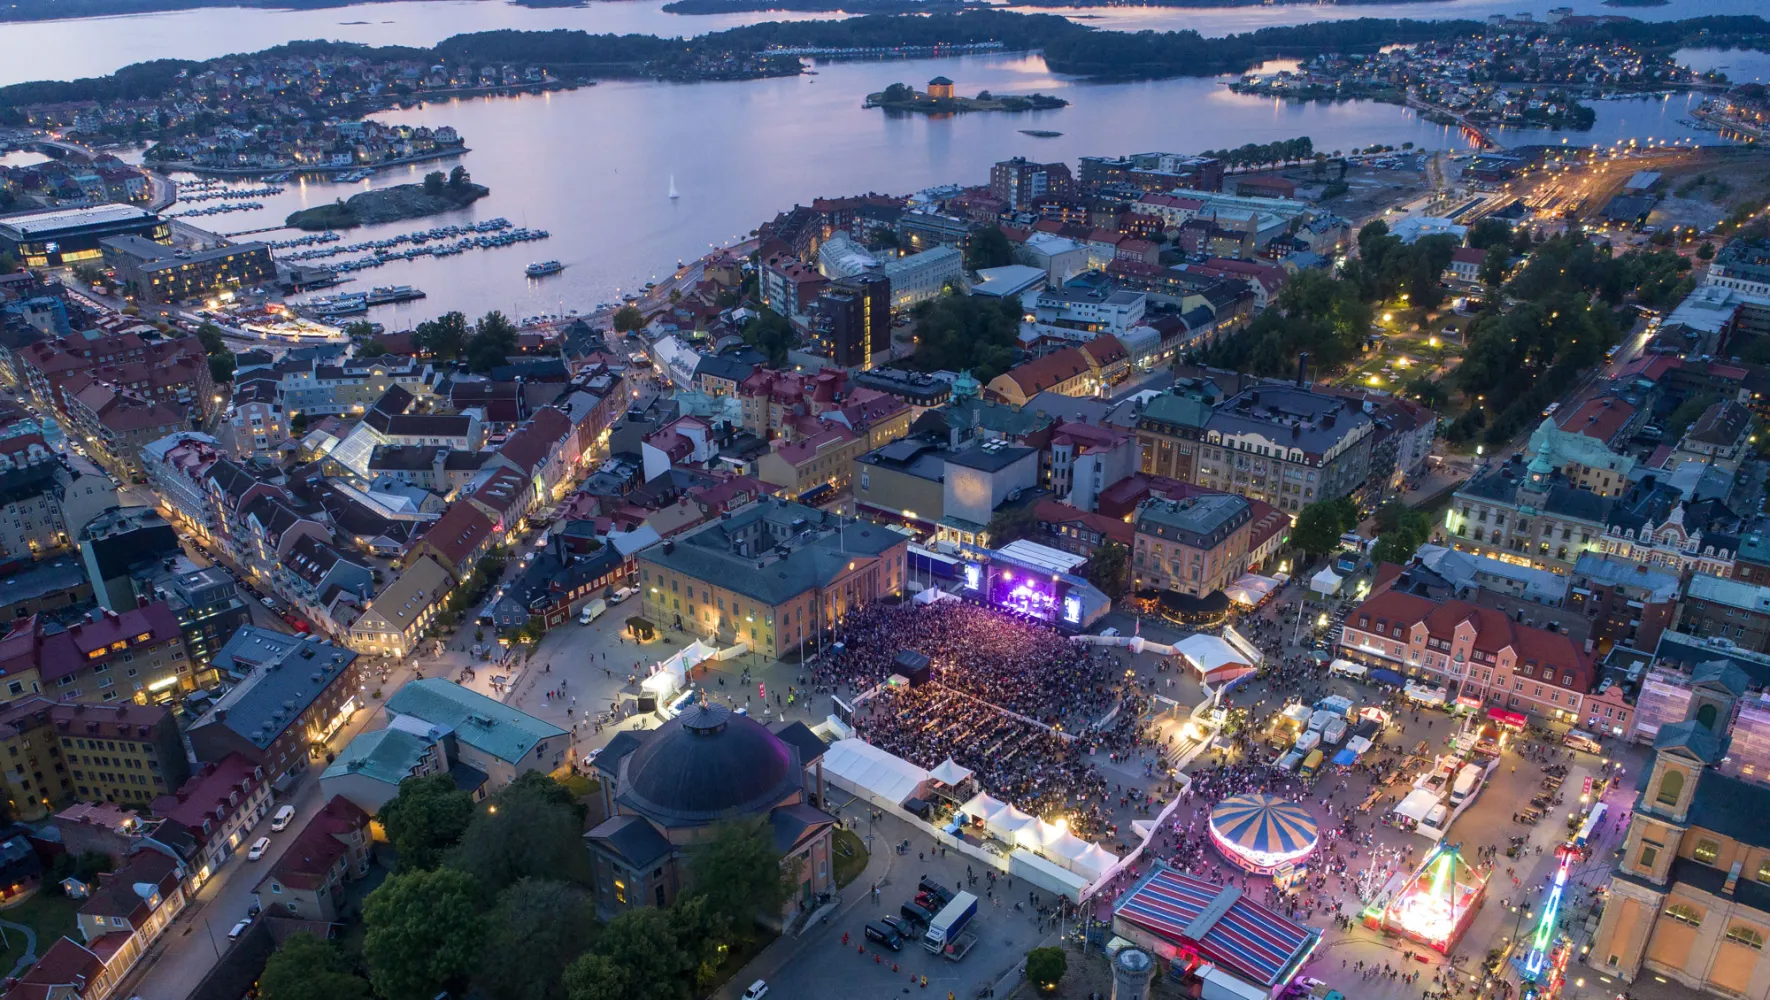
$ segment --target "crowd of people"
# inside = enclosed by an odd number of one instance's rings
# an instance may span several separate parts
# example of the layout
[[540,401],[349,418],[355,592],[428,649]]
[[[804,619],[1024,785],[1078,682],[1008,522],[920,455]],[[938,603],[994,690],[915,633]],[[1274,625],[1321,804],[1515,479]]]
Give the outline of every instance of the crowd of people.
[[1036,816],[1062,815],[1078,835],[1106,843],[1119,833],[1111,808],[1128,793],[1101,775],[1093,761],[1133,753],[1148,741],[1142,730],[1144,699],[1125,684],[1123,667],[1113,653],[1074,643],[1044,624],[1006,612],[951,601],[925,605],[873,605],[856,613],[843,627],[843,649],[824,657],[814,668],[812,682],[818,689],[850,697],[873,688],[897,670],[896,655],[905,648],[931,657],[930,683],[885,688],[859,704],[853,723],[868,743],[931,770],[949,758],[973,772],[983,790]]
[[1120,653],[1074,643],[1047,625],[1026,617],[958,601],[941,601],[930,604],[872,604],[850,615],[839,631],[843,649],[819,660],[812,677],[819,690],[854,695],[871,688],[895,672],[898,652],[909,650],[929,656],[936,681],[999,707],[1075,731],[1097,720],[1113,706],[1126,665]]

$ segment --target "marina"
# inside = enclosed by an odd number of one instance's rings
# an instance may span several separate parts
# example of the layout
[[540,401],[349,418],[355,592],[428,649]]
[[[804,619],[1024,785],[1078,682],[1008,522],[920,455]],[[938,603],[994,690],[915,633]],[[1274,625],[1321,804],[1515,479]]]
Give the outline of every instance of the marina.
[[547,239],[551,235],[548,231],[518,228],[491,235],[474,236],[451,243],[417,246],[401,251],[379,251],[373,256],[357,258],[324,265],[335,272],[346,273],[378,267],[394,261],[410,261],[426,257],[443,257],[461,254],[471,250],[486,250],[510,246],[520,243]]
[[255,201],[245,202],[225,202],[184,212],[168,213],[169,217],[176,218],[190,218],[257,210],[265,207],[264,203]]
[[[368,251],[378,253],[409,244],[423,245],[433,241],[469,236],[497,233],[512,229],[513,225],[507,218],[500,217],[473,224],[437,227],[370,241],[362,241],[325,249],[308,250],[293,254],[279,256],[286,261],[305,261]],[[269,243],[272,249],[278,249],[337,242],[342,236],[330,230],[316,235]]]

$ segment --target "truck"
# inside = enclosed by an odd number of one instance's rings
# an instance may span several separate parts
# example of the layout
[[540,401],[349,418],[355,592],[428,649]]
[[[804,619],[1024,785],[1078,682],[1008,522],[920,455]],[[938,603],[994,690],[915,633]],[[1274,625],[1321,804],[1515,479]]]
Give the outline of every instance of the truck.
[[1299,777],[1306,779],[1312,779],[1317,775],[1323,762],[1324,756],[1321,750],[1317,749],[1309,752],[1299,770]]
[[1472,797],[1479,788],[1484,774],[1484,769],[1478,764],[1466,764],[1458,772],[1452,787],[1450,799],[1453,806],[1459,805],[1468,798]]
[[1348,729],[1348,724],[1344,718],[1336,718],[1331,720],[1322,728],[1322,740],[1329,745],[1338,745],[1344,738]]
[[960,891],[930,920],[923,939],[924,950],[938,954],[945,950],[950,942],[954,942],[969,924],[977,910],[977,898],[969,892]]

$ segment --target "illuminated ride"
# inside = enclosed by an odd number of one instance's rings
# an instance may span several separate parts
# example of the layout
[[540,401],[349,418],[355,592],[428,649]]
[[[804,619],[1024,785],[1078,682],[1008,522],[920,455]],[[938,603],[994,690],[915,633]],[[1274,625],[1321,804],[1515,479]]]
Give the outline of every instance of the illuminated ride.
[[1362,913],[1367,926],[1407,938],[1447,954],[1466,930],[1483,900],[1488,877],[1461,857],[1460,846],[1439,843],[1395,894],[1385,902],[1379,900]]
[[1549,1000],[1558,994],[1564,979],[1564,971],[1572,950],[1572,940],[1558,932],[1559,912],[1572,867],[1591,855],[1591,842],[1596,836],[1607,810],[1603,803],[1597,803],[1592,808],[1574,835],[1556,850],[1559,862],[1550,891],[1544,899],[1536,926],[1526,949],[1514,953],[1512,961],[1521,981],[1520,1000]]
[[1238,867],[1255,874],[1271,874],[1286,865],[1294,865],[1314,852],[1320,841],[1316,822],[1304,807],[1272,795],[1250,793],[1226,798],[1212,810],[1209,822],[1211,840],[1221,854]]

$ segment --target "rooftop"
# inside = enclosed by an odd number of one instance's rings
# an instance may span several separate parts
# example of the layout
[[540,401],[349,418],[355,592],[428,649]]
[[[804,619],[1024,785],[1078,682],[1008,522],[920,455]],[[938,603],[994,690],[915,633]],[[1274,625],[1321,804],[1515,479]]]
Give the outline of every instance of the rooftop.
[[291,725],[353,664],[357,654],[311,634],[304,638],[246,624],[238,629],[211,661],[219,669],[245,678],[217,701],[192,727],[224,725],[260,748],[266,748]]
[[567,731],[449,681],[437,678],[425,678],[409,682],[386,701],[389,714],[409,716],[453,730],[459,741],[506,762],[520,761],[540,743],[551,739],[568,737]]
[[156,220],[157,216],[138,207],[121,204],[107,204],[97,206],[73,208],[60,208],[0,218],[0,232],[9,232],[25,239],[37,238],[64,230],[97,225],[110,225],[139,220],[144,223]]

